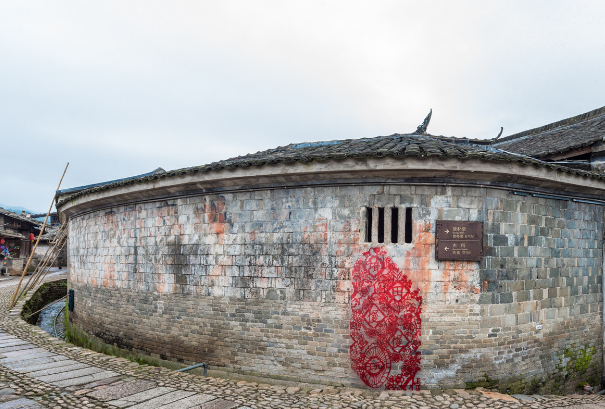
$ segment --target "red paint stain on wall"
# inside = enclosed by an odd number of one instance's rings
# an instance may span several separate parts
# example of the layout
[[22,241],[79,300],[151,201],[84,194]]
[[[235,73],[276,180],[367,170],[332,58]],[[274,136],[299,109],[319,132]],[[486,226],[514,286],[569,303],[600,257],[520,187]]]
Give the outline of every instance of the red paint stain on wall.
[[352,315],[350,325],[350,332],[353,343],[350,348],[351,367],[365,384],[373,388],[400,389],[420,389],[420,354],[418,350],[420,346],[422,298],[418,289],[411,291],[412,282],[399,269],[390,257],[386,257],[386,251],[379,248],[372,248],[356,261],[352,273],[353,292],[351,298]]
[[412,278],[419,287],[422,294],[429,294],[432,280],[430,266],[431,258],[434,251],[434,235],[431,231],[431,223],[424,221],[419,221],[414,224],[414,235],[413,246],[410,250],[406,251],[404,256],[403,271],[407,276]]
[[231,220],[227,215],[227,204],[226,200],[222,195],[219,198],[213,199],[204,198],[200,206],[196,207],[194,211],[194,222],[197,227],[195,230],[196,233],[213,234],[217,235],[219,244],[224,244],[224,237],[228,230],[227,226],[231,224]]
[[443,262],[440,275],[435,276],[433,271],[430,267],[430,263],[434,259],[435,249],[435,234],[431,231],[433,225],[427,221],[419,221],[414,224],[414,242],[413,247],[404,253],[403,273],[413,280],[420,290],[421,294],[426,295],[432,292],[432,287],[437,282],[441,283],[440,290],[441,296],[444,297],[453,291],[467,293],[479,293],[479,288],[471,285],[471,279],[476,269],[476,263],[471,261],[447,261]]

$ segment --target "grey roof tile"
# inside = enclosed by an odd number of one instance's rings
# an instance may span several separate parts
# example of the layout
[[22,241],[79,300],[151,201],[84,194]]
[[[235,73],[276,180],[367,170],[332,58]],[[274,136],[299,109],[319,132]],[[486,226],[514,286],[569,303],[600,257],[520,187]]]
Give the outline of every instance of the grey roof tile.
[[25,240],[26,238],[25,236],[17,232],[12,231],[0,229],[0,237],[4,237],[15,238]]
[[41,226],[43,223],[32,218],[28,218],[19,214],[12,212],[1,207],[0,208],[0,214],[8,216],[22,221],[30,223],[37,226]]
[[394,134],[390,136],[309,143],[298,143],[237,157],[200,166],[180,169],[149,175],[123,179],[119,181],[99,185],[76,191],[65,197],[57,204],[58,209],[66,202],[85,195],[118,187],[200,172],[210,172],[222,169],[229,169],[285,163],[339,160],[350,158],[378,158],[387,156],[402,157],[428,157],[433,156],[483,160],[498,162],[512,162],[523,163],[598,179],[605,180],[603,175],[552,164],[522,155],[510,153],[484,146],[485,142],[471,140],[464,138],[439,137],[427,135]]
[[602,140],[605,135],[605,106],[598,109],[573,117],[519,133],[498,140],[493,146],[500,149],[539,158],[552,154],[559,153],[588,146]]

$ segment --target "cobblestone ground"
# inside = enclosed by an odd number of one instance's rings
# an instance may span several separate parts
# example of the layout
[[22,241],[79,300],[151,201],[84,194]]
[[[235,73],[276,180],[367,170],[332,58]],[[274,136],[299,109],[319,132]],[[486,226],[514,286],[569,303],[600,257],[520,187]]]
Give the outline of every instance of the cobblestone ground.
[[482,408],[550,408],[605,409],[605,397],[595,395],[549,396],[529,396],[515,395],[517,399],[487,392],[458,390],[409,392],[397,391],[384,392],[345,388],[308,388],[203,377],[135,363],[125,359],[112,357],[74,346],[52,337],[37,327],[25,323],[19,316],[21,303],[10,312],[7,306],[15,286],[7,285],[0,287],[0,408],[112,408],[116,407],[143,408],[192,408],[215,409],[286,408],[403,408],[418,409],[441,408],[445,409]]

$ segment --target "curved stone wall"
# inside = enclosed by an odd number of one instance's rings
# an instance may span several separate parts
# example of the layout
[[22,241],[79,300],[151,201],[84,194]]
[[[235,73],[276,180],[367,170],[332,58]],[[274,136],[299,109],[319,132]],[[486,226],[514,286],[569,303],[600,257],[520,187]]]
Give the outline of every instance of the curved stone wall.
[[[465,383],[486,381],[485,376],[522,389],[540,383],[554,390],[573,389],[577,382],[602,375],[602,268],[603,206],[560,200],[512,195],[506,190],[466,187],[395,185],[369,185],[284,189],[204,195],[106,208],[71,216],[69,230],[70,288],[75,289],[75,309],[69,316],[73,324],[113,345],[187,363],[204,361],[230,371],[349,385],[389,388],[463,387]],[[484,221],[484,259],[480,262],[435,261],[435,220]],[[412,208],[412,243],[364,243],[364,213],[368,207]]]

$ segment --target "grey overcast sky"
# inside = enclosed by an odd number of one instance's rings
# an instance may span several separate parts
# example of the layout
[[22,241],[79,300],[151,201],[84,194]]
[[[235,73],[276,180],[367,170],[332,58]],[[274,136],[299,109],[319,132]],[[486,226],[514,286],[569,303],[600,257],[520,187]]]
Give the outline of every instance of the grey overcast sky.
[[295,142],[367,137],[414,131],[432,107],[430,134],[479,138],[493,138],[504,125],[504,136],[605,106],[605,1],[451,1],[291,1],[31,1],[0,0],[0,203],[46,212],[66,161],[71,163],[62,187],[72,187],[145,173],[159,167],[171,169],[197,165]]

